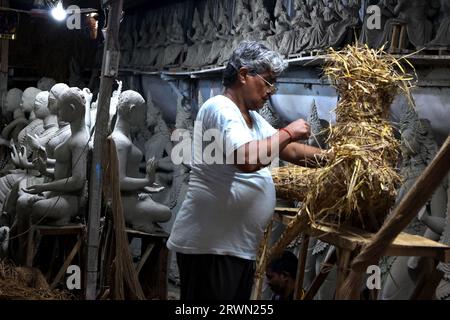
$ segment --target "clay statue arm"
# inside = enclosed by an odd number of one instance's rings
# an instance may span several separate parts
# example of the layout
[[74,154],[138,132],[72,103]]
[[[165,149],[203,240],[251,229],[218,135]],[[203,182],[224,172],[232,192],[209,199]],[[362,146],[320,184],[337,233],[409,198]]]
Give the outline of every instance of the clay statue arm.
[[87,154],[88,150],[85,144],[77,144],[71,147],[71,151],[72,155],[71,159],[72,169],[72,176],[47,183],[40,185],[35,185],[23,190],[28,193],[35,194],[41,193],[47,191],[53,191],[66,193],[80,191],[84,186],[86,181],[87,167]]
[[28,124],[28,120],[24,118],[17,118],[19,119],[15,119],[4,128],[1,134],[3,138],[7,139],[7,140],[11,138],[10,135],[16,126],[21,125],[26,126],[24,125]]
[[432,231],[437,234],[440,235],[444,232],[445,224],[445,218],[441,217],[431,216],[427,213],[426,207],[425,207],[419,212],[418,216],[418,220],[422,222]]

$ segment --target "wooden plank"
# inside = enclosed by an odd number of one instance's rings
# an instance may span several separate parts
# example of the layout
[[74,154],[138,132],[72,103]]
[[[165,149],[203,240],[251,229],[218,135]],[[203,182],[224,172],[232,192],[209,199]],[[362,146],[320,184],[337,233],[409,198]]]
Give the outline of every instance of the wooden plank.
[[35,253],[35,245],[36,245],[34,241],[35,239],[35,234],[36,230],[34,227],[30,227],[30,228],[27,235],[27,240],[26,257],[26,261],[25,265],[28,267],[32,267],[33,262]]
[[165,232],[155,233],[148,233],[136,230],[130,229],[126,229],[125,231],[130,235],[136,237],[151,237],[164,238],[168,238],[169,236],[169,234]]
[[269,249],[269,245],[273,226],[273,219],[267,227],[265,236],[261,255],[261,259],[258,264],[256,268],[254,285],[252,291],[250,300],[261,300],[262,291],[262,287],[264,279],[264,275],[266,270],[261,270],[266,266],[269,261],[265,261],[267,258],[267,254],[266,254]]
[[[384,255],[389,256],[415,256],[432,257],[440,261],[446,262],[450,262],[450,246],[416,235],[412,235],[402,232],[394,240],[388,247]],[[342,227],[338,230],[329,226],[315,224],[311,224],[305,232],[311,236],[319,238],[323,241],[344,249],[353,250],[358,247],[369,245],[375,235],[355,228],[347,227]],[[287,224],[293,219],[292,216],[282,216],[276,215],[275,219]]]
[[304,300],[311,300],[313,299],[331,271],[333,266],[336,264],[337,259],[336,250],[334,249],[332,254],[323,262],[319,273],[315,278],[306,293],[304,297]]
[[344,288],[343,287],[345,279],[347,275],[350,270],[349,268],[352,254],[352,251],[340,248],[337,248],[338,262],[337,260],[338,267],[336,285],[336,291],[335,298],[336,300],[340,300],[344,298],[343,293]]
[[142,268],[147,260],[153,249],[155,245],[154,243],[149,243],[146,249],[146,250],[143,255],[142,255],[138,265],[136,269],[138,276]]
[[56,226],[45,226],[39,225],[35,227],[39,232],[42,235],[64,235],[81,234],[85,228],[86,227],[80,224],[78,225]]
[[79,251],[81,247],[82,241],[82,237],[79,237],[75,245],[68,256],[65,260],[62,266],[58,272],[50,287],[51,290],[55,289],[55,288],[62,278],[66,272],[68,268],[75,256]]

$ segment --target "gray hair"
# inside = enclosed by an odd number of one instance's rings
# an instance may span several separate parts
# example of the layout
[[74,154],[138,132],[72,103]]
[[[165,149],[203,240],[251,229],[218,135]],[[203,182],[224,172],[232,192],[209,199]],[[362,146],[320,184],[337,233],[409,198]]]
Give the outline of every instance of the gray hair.
[[279,53],[271,50],[262,43],[254,41],[242,41],[239,45],[233,52],[223,73],[223,84],[225,87],[229,87],[235,83],[239,69],[243,67],[248,69],[250,73],[262,73],[269,71],[273,73],[277,76],[282,73],[288,64]]

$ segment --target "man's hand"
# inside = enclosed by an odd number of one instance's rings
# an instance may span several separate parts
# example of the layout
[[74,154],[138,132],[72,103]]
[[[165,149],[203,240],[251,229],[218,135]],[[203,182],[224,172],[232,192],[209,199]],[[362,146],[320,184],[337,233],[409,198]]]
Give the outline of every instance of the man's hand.
[[310,131],[310,126],[306,121],[302,119],[299,119],[289,124],[286,128],[292,135],[292,142],[294,141],[303,140],[307,140],[310,135],[311,129]]

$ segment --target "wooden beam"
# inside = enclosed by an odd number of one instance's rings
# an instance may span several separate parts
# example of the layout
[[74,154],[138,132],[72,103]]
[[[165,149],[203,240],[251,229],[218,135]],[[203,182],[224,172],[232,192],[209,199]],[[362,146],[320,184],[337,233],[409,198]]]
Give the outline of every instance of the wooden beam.
[[100,216],[102,197],[102,175],[104,170],[105,156],[109,153],[105,150],[106,142],[106,138],[109,133],[109,108],[113,85],[118,74],[118,70],[120,49],[120,44],[118,41],[120,22],[123,4],[123,0],[117,0],[112,2],[109,8],[108,22],[104,47],[100,86],[98,102],[98,111],[97,113],[93,155],[90,178],[89,193],[89,207],[88,228],[87,251],[86,274],[86,285],[85,298],[88,300],[95,300],[97,293],[99,235]]

